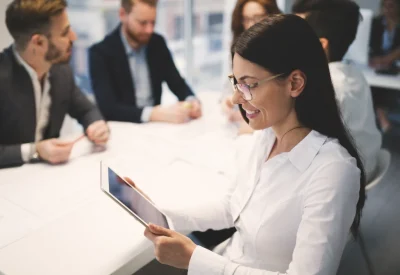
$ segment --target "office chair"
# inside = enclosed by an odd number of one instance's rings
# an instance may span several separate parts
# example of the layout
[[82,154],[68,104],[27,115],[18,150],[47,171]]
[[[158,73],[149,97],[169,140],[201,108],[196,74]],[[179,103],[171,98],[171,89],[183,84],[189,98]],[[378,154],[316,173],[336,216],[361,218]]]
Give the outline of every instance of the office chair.
[[[390,163],[391,157],[390,152],[385,149],[381,148],[378,154],[377,169],[376,174],[373,180],[371,180],[365,187],[366,191],[368,191],[381,182],[387,171],[390,165]],[[363,236],[360,229],[359,229],[358,243],[360,247],[361,252],[366,262],[368,271],[370,275],[374,275],[374,269],[366,248]]]

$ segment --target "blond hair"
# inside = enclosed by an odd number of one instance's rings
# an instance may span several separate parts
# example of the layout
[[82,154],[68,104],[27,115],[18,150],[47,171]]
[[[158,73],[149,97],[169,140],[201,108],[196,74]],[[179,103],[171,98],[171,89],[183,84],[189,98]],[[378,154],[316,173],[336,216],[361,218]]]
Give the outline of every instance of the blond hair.
[[158,0],[121,0],[121,7],[123,7],[125,11],[129,13],[134,5],[135,4],[138,2],[141,2],[153,7],[156,7],[158,3]]

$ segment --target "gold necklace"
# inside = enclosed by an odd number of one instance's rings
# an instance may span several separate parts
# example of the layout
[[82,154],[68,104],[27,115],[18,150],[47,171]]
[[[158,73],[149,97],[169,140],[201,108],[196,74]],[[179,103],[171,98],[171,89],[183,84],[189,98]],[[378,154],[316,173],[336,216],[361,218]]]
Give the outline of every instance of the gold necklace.
[[284,134],[281,139],[281,143],[282,142],[286,134],[293,130],[300,128],[306,128],[303,126],[297,126],[293,128],[292,128],[286,132]]

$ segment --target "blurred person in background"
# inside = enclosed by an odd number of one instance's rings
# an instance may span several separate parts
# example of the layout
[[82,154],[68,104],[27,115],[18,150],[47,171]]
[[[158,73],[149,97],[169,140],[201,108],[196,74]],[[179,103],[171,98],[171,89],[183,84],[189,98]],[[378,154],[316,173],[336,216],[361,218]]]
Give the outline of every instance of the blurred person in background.
[[[395,63],[400,61],[400,0],[381,0],[381,14],[374,19],[372,25],[370,41],[370,66],[378,70],[398,71],[398,68]],[[389,109],[397,107],[396,101],[398,98],[398,91],[386,88],[372,87],[373,96],[377,115],[381,129],[385,132],[391,129],[391,123],[387,116],[387,109]]]
[[[108,120],[133,122],[138,123],[153,121],[176,123],[182,123],[201,117],[201,106],[191,89],[180,75],[175,65],[170,52],[163,37],[154,32],[157,9],[157,0],[121,0],[121,6],[119,11],[120,25],[100,42],[92,46],[89,51],[89,60],[91,83],[99,107],[104,116]],[[161,106],[162,86],[163,81],[167,83],[170,89],[180,101],[172,106]]]
[[[233,11],[231,24],[231,28],[233,37],[232,44],[237,39],[242,32],[248,29],[255,24],[266,18],[267,16],[281,13],[275,0],[238,0]],[[239,128],[238,130],[239,134],[253,133],[253,131],[243,119],[239,111],[238,107],[233,104],[231,100],[231,96],[232,92],[230,83],[227,81],[223,97],[222,98],[222,108],[223,112],[227,117],[230,122],[237,124]]]
[[72,71],[69,65],[73,44],[76,39],[76,34],[71,29],[66,9],[67,5],[66,0],[14,0],[9,5],[6,11],[6,25],[15,43],[0,53],[0,167],[18,166],[28,162],[34,162],[42,160],[54,164],[66,162],[69,158],[74,143],[59,140],[60,131],[66,114],[77,119],[84,128],[87,136],[94,143],[101,145],[107,144],[109,136],[109,130],[99,111],[86,97],[76,85]]
[[356,36],[361,15],[359,6],[353,1],[349,0],[301,0],[296,2],[292,9],[295,14],[302,14],[314,30],[319,38],[327,56],[332,82],[334,86],[335,94],[343,119],[358,149],[364,165],[368,181],[374,177],[377,165],[377,157],[382,144],[382,136],[376,125],[371,90],[363,74],[355,65],[344,62],[342,60]]

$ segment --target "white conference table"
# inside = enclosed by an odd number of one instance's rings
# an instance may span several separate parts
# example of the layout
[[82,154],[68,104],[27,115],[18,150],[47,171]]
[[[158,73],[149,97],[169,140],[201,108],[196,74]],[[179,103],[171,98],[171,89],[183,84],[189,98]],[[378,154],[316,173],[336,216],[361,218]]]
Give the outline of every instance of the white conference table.
[[400,91],[400,74],[395,75],[391,75],[377,74],[374,70],[367,66],[358,65],[361,70],[362,70],[365,77],[369,85],[372,86],[376,87],[392,89]]
[[131,177],[153,200],[157,204],[164,208],[180,210],[190,207],[199,207],[220,198],[230,181],[229,172],[233,159],[233,146],[235,133],[232,127],[226,123],[219,111],[217,104],[218,93],[204,93],[199,96],[204,102],[204,118],[184,125],[170,125],[155,123],[139,125],[130,123],[110,122],[112,133],[107,149],[102,152],[93,152],[93,147],[88,141],[83,140],[76,144],[68,163],[56,166],[45,164],[27,164],[21,167],[0,170],[0,274],[13,275],[55,275],[72,275],[132,274],[154,258],[152,244],[142,235],[145,228],[100,190],[100,161],[104,160],[122,174]]

